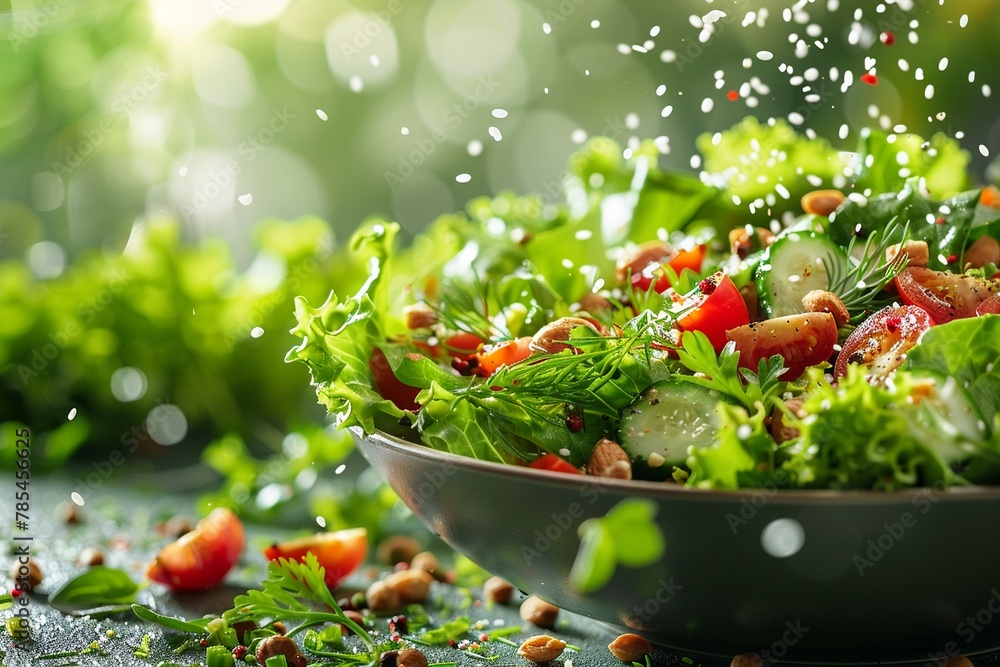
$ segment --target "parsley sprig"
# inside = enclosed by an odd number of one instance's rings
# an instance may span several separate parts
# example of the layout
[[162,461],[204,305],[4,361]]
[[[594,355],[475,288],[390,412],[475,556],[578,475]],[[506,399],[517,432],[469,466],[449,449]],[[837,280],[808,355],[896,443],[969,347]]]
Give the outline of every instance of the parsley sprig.
[[357,635],[370,651],[376,651],[376,644],[365,629],[346,615],[340,608],[324,580],[324,569],[313,554],[309,552],[302,562],[281,558],[268,564],[268,577],[262,583],[260,589],[251,589],[247,593],[234,597],[233,608],[223,613],[223,619],[230,625],[244,621],[301,621],[300,625],[289,630],[286,636],[292,636],[311,626],[327,623],[341,623]]

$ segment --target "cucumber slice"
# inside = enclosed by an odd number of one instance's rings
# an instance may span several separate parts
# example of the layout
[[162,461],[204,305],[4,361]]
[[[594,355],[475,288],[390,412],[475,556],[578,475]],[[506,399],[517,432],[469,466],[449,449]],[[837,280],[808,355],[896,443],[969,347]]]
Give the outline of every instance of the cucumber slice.
[[914,376],[932,380],[934,384],[934,390],[920,402],[920,424],[931,432],[925,441],[950,463],[956,463],[967,459],[977,451],[970,443],[983,442],[989,437],[988,428],[979,409],[968,392],[956,378],[931,371],[921,370],[914,373]]
[[816,289],[826,290],[829,286],[827,267],[828,262],[841,262],[846,272],[848,260],[844,251],[825,234],[813,232],[792,232],[776,240],[767,250],[756,272],[756,283],[760,310],[764,318],[784,317],[804,312],[801,299],[809,292]]
[[659,469],[668,477],[673,466],[683,465],[687,459],[689,446],[706,447],[714,444],[719,423],[719,404],[722,398],[717,392],[680,379],[668,378],[653,385],[626,410],[620,426],[618,441],[634,462],[643,464],[650,469]]

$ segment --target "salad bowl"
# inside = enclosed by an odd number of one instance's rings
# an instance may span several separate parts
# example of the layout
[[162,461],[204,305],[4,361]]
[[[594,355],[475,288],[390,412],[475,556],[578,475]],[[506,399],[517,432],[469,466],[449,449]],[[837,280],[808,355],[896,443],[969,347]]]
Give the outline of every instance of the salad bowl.
[[[641,634],[664,647],[723,657],[756,650],[769,663],[915,662],[933,664],[948,654],[973,655],[1000,645],[1000,487],[927,488],[896,492],[787,490],[774,486],[755,490],[714,491],[683,488],[674,484],[586,477],[480,461],[435,450],[407,441],[403,432],[392,428],[368,434],[353,430],[360,451],[425,525],[454,549],[521,589],[563,608]],[[570,571],[580,548],[579,526],[586,520],[604,516],[622,500],[636,498],[650,500],[657,509],[655,521],[666,542],[661,559],[645,567],[617,567],[611,581],[595,592],[583,595],[570,582]]]

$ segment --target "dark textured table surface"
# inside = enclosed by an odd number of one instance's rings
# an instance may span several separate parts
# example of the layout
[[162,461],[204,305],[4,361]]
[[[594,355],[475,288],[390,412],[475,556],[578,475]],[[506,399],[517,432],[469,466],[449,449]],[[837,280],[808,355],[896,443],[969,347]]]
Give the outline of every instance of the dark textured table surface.
[[[48,506],[57,498],[69,499],[70,490],[43,478],[36,485],[41,503],[32,509],[31,550],[46,577],[36,593],[29,597],[31,640],[15,644],[6,631],[0,635],[1,666],[46,665],[65,667],[76,665],[156,666],[161,664],[204,665],[205,653],[196,647],[180,653],[174,652],[186,637],[143,622],[127,611],[104,618],[72,617],[49,607],[46,595],[84,569],[75,560],[84,547],[100,547],[106,554],[106,565],[124,570],[137,582],[143,582],[145,565],[165,541],[153,528],[158,517],[173,514],[194,515],[191,497],[141,491],[134,487],[108,485],[92,491],[80,511],[81,522],[70,525],[56,518],[55,506]],[[569,667],[589,667],[623,665],[606,648],[619,632],[614,629],[563,610],[556,628],[548,631],[527,625],[519,618],[517,604],[499,605],[483,602],[481,590],[434,583],[427,609],[433,620],[441,622],[458,615],[468,616],[486,629],[520,624],[522,631],[510,637],[517,642],[532,634],[551,633],[581,650],[566,652],[551,664]],[[167,614],[190,618],[219,613],[230,607],[234,596],[260,583],[267,565],[259,547],[288,535],[288,529],[250,524],[245,555],[221,588],[199,594],[173,594],[158,585],[146,586],[138,594],[138,601]],[[490,641],[490,659],[472,657],[449,647],[426,648],[431,664],[517,666],[526,667],[532,664],[517,656],[512,645]],[[687,653],[679,654],[657,647],[650,663],[663,666],[726,667],[731,659]],[[370,566],[351,576],[344,586],[362,590],[381,572]],[[5,571],[14,557],[14,523],[4,522]],[[1000,667],[1000,653],[972,657],[974,667]],[[149,635],[149,657],[137,657],[136,650]],[[908,665],[933,665],[930,659]],[[12,587],[9,577],[3,584],[5,589]],[[8,619],[12,611],[0,612]]]

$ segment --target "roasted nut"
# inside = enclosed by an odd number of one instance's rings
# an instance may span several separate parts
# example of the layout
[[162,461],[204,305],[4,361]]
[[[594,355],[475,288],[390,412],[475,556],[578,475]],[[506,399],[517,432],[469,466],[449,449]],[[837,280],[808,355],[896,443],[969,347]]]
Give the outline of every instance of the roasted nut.
[[397,660],[399,652],[398,650],[390,650],[381,653],[379,660],[379,667],[397,667]]
[[838,295],[830,291],[817,289],[809,291],[802,299],[803,306],[807,312],[823,312],[830,313],[833,317],[838,328],[849,322],[850,318],[850,313],[841,299]]
[[763,667],[763,661],[759,655],[751,652],[738,655],[733,658],[730,667]]
[[257,629],[257,624],[253,621],[241,621],[235,623],[230,626],[236,634],[237,639],[240,644],[246,645],[250,643],[248,635]]
[[10,578],[15,582],[14,588],[22,591],[29,592],[35,589],[43,580],[43,575],[37,563],[32,559],[28,557],[26,563],[21,561],[22,556],[13,562],[9,571]]
[[616,280],[623,285],[630,275],[638,275],[651,264],[658,264],[672,255],[673,250],[669,243],[653,239],[642,244],[623,258],[616,266]]
[[801,199],[801,205],[804,212],[827,217],[837,209],[845,201],[845,195],[841,192],[837,190],[815,190],[804,195]]
[[416,649],[409,648],[399,651],[396,662],[396,667],[427,667],[428,663],[427,659],[423,653]]
[[436,578],[440,570],[440,564],[438,559],[433,553],[424,551],[415,555],[410,562],[410,568],[416,570],[421,570],[430,574]]
[[77,560],[80,565],[90,567],[104,564],[105,558],[103,551],[95,547],[86,547],[79,553]]
[[645,638],[633,633],[628,633],[618,636],[608,647],[611,653],[620,660],[627,663],[640,661],[646,656],[651,654],[653,649],[650,643]]
[[376,581],[370,585],[366,592],[366,602],[369,610],[373,612],[392,611],[399,608],[402,605],[398,591],[384,581]]
[[407,329],[413,330],[431,327],[438,322],[436,312],[424,302],[420,302],[415,304],[404,307],[403,312]]
[[386,538],[380,542],[376,550],[376,556],[379,562],[388,565],[394,565],[400,562],[410,562],[415,555],[420,551],[420,545],[414,538],[403,535],[393,535]]
[[385,578],[384,583],[396,592],[400,603],[404,605],[424,602],[429,594],[430,584],[434,579],[429,573],[423,570],[413,568],[394,572]]
[[973,663],[963,655],[951,655],[937,663],[938,667],[974,667]]
[[165,521],[159,523],[156,527],[157,532],[162,536],[173,539],[177,539],[191,531],[194,527],[189,517],[181,515],[176,515]]
[[886,261],[892,261],[901,254],[905,254],[907,258],[907,266],[922,267],[927,266],[929,259],[929,251],[928,244],[924,241],[918,241],[910,240],[902,244],[893,244],[886,249]]
[[518,655],[538,664],[546,663],[556,658],[561,655],[566,645],[565,641],[546,635],[538,635],[527,638],[518,648],[517,651]]
[[997,265],[1000,264],[1000,243],[993,237],[987,234],[974,241],[966,250],[964,254],[964,262],[967,267],[977,268],[981,268],[991,264]]
[[589,292],[581,297],[578,303],[581,310],[591,313],[599,312],[611,309],[611,302],[605,297],[600,294]]
[[[344,616],[363,628],[365,627],[365,623],[363,615],[359,612],[355,610],[343,610]],[[342,632],[346,636],[354,633],[348,626],[341,624]]]
[[69,501],[63,501],[56,506],[56,517],[65,524],[79,524],[82,520],[80,508],[76,503]]
[[293,640],[283,635],[275,635],[263,639],[258,646],[256,654],[257,662],[262,665],[270,658],[280,655],[284,656],[289,667],[305,666],[307,662],[305,657],[300,653],[298,648]]
[[629,457],[618,443],[606,438],[602,438],[593,449],[586,467],[587,474],[601,477],[623,479],[632,479],[632,469]]
[[601,334],[592,322],[582,318],[574,317],[563,317],[544,326],[535,333],[529,345],[531,350],[555,353],[573,347],[565,342],[570,338],[571,331],[579,326],[590,328],[595,334]]
[[[775,408],[772,414],[771,425],[771,432],[772,436],[778,444],[794,439],[799,437],[800,433],[798,429],[789,425],[785,421],[785,412],[779,408]],[[805,415],[802,411],[803,400],[798,398],[793,398],[785,401],[785,404],[790,412],[799,417],[804,417]]]
[[489,601],[499,604],[507,604],[510,600],[514,591],[514,587],[507,581],[497,576],[492,576],[484,582],[483,589],[484,598]]
[[559,608],[534,596],[529,596],[522,603],[519,609],[520,617],[524,620],[531,623],[536,626],[550,629],[554,627],[559,610]]

